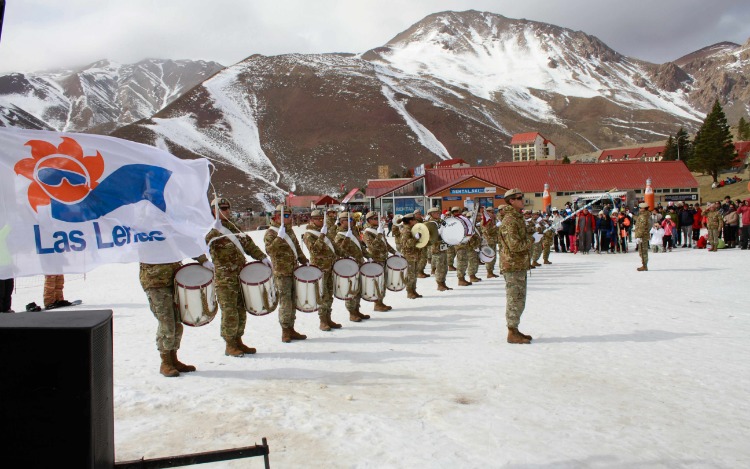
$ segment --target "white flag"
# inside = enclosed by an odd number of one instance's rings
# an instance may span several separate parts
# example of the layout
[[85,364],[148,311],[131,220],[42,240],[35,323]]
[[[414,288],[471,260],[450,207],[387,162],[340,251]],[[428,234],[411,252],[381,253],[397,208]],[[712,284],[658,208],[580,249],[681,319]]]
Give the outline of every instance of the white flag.
[[205,236],[214,222],[206,195],[209,182],[209,163],[206,159],[183,160],[154,147],[106,136],[4,128],[0,128],[0,279],[41,274],[83,273],[104,264],[134,262],[169,263],[206,253]]

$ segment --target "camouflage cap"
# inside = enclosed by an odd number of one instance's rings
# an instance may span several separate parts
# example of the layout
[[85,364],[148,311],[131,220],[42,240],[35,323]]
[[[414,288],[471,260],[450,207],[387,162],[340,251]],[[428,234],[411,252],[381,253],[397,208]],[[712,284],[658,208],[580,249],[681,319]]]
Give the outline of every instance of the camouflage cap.
[[378,215],[378,213],[374,211],[371,211],[366,214],[365,219],[368,220],[372,218],[376,218]]
[[512,188],[505,192],[504,197],[506,199],[518,195],[524,195],[523,190],[522,192],[520,188]]
[[285,211],[283,212],[288,213],[290,212],[290,208],[282,204],[276,206],[274,211],[277,212]]
[[638,204],[639,208],[644,209],[644,208],[648,208],[649,207],[648,203],[644,202]]
[[326,208],[326,213],[335,212],[333,213],[337,212],[337,207],[335,206],[330,206]]
[[345,211],[344,212],[340,212],[338,215],[338,219],[348,219],[350,215],[349,212]]
[[461,208],[457,206],[452,206],[450,210],[452,212],[461,212],[462,209]]
[[230,202],[227,200],[229,199],[217,197],[212,200],[211,205],[213,207],[218,205],[219,206],[231,206]]
[[407,223],[412,220],[415,220],[415,217],[413,213],[408,213],[402,216],[401,223]]
[[324,214],[323,210],[317,209],[316,209],[311,212],[310,217],[315,218],[319,218],[324,216]]
[[427,212],[427,214],[436,213],[434,212],[440,213],[440,208],[436,207],[431,207]]

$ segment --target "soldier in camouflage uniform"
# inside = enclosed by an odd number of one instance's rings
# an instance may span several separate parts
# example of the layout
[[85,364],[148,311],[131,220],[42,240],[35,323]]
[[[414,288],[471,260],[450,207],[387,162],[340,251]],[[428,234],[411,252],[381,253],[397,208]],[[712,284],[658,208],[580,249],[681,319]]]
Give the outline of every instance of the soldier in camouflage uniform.
[[[420,256],[417,267],[417,278],[426,278],[430,276],[429,274],[425,273],[425,269],[429,259],[428,253],[428,249],[420,249]],[[420,209],[416,209],[413,213],[417,223],[423,223],[424,219],[422,213]]]
[[[371,211],[366,214],[365,219],[367,226],[363,233],[363,239],[373,262],[376,262],[382,266],[385,272],[385,264],[389,254],[395,254],[395,250],[385,239],[384,221],[379,221],[377,212]],[[374,311],[378,311],[382,312],[391,310],[393,307],[383,304],[383,298],[387,290],[384,288],[381,296],[374,304]]]
[[637,248],[642,262],[642,266],[636,269],[639,271],[647,271],[649,245],[650,229],[651,224],[649,206],[647,203],[644,202],[639,204],[639,212],[635,224],[633,233],[637,241]]
[[[436,241],[430,243],[422,250],[430,250],[432,273],[437,283],[437,291],[448,291],[453,289],[446,286],[447,266],[447,247],[439,237]],[[440,217],[440,208],[433,207],[428,210],[428,221],[425,223],[435,223],[439,229],[441,225],[442,221]]]
[[[539,241],[535,241],[531,249],[531,266],[534,268],[543,265],[538,262],[542,255],[543,246],[541,241],[543,237]],[[531,234],[537,233],[543,236],[544,228],[543,221],[541,215],[541,213],[537,211],[538,212],[532,212],[531,219],[533,226],[533,231]]]
[[399,253],[401,251],[400,226],[402,215],[396,215],[393,220],[392,227],[392,234],[394,238],[394,241],[396,245],[396,249]]
[[338,222],[337,215],[338,212],[334,206],[329,206],[326,211],[326,215],[325,224],[327,228],[327,235],[330,239],[334,239],[337,233],[338,228],[337,223]]
[[[174,377],[179,376],[181,372],[191,372],[196,370],[195,366],[184,364],[178,360],[177,355],[183,333],[183,327],[180,317],[180,313],[175,303],[174,278],[176,271],[182,266],[181,262],[161,264],[140,264],[139,280],[143,289],[147,296],[151,310],[158,322],[158,326],[156,334],[156,344],[161,358],[160,373],[166,377]],[[213,269],[213,265],[204,254],[196,259],[208,268]]]
[[215,286],[218,300],[221,310],[221,334],[226,343],[225,354],[229,356],[241,357],[245,354],[252,354],[256,352],[255,348],[248,347],[241,341],[245,328],[247,314],[240,289],[239,274],[246,263],[245,253],[249,255],[256,260],[261,260],[268,265],[270,261],[263,252],[253,241],[249,236],[242,232],[229,220],[230,212],[230,205],[226,198],[213,201],[212,208],[218,205],[219,213],[213,215],[219,218],[221,224],[212,229],[206,236],[206,240],[212,260],[215,265]]
[[401,239],[402,253],[408,264],[407,269],[406,282],[407,298],[412,299],[422,298],[416,291],[417,279],[416,275],[418,262],[420,254],[420,249],[416,248],[417,240],[412,233],[411,229],[417,222],[416,218],[411,213],[404,216],[401,221]]
[[[469,286],[473,283],[465,278],[467,272],[468,264],[468,243],[462,243],[454,246],[455,252],[456,273],[458,281],[458,286]],[[450,211],[455,218],[461,215],[455,211],[458,207],[455,207]]]
[[341,328],[341,324],[335,323],[331,318],[333,299],[333,278],[332,267],[337,257],[336,249],[332,238],[328,236],[328,227],[325,223],[323,210],[312,210],[310,222],[307,226],[306,231],[302,236],[304,242],[310,254],[310,263],[320,268],[323,273],[323,290],[321,294],[321,304],[319,310],[320,330],[325,331]]
[[279,321],[282,331],[282,342],[289,343],[293,340],[305,340],[308,336],[298,333],[294,328],[296,317],[296,311],[294,297],[294,284],[293,271],[299,265],[305,265],[309,263],[302,250],[292,230],[292,222],[291,211],[283,205],[278,205],[274,211],[271,224],[264,237],[265,250],[271,258],[274,277],[279,303],[278,307],[279,315]]
[[533,261],[533,257],[535,253],[535,247],[536,243],[534,241],[533,236],[537,231],[535,224],[533,220],[533,212],[526,210],[522,211],[524,219],[525,229],[528,237],[532,243],[529,249],[529,268],[532,269],[536,268]]
[[724,220],[719,210],[720,206],[718,203],[714,203],[709,206],[705,213],[706,219],[706,227],[708,231],[708,241],[711,245],[711,248],[707,251],[713,252],[717,251],[718,247],[719,235],[724,226]]
[[483,220],[484,214],[483,216],[484,207],[479,205],[476,217],[470,212],[469,217],[470,221],[474,216],[474,231],[467,245],[466,253],[467,255],[467,272],[469,276],[468,281],[474,283],[483,281],[476,276],[479,268],[479,250],[483,242],[482,238],[481,223]]
[[494,267],[499,256],[498,247],[497,249],[498,239],[499,223],[496,222],[494,212],[488,209],[488,217],[485,223],[483,223],[482,228],[483,237],[486,243],[496,254],[494,258],[490,261],[485,263],[487,275],[487,279],[495,278],[499,276],[494,274]]
[[[456,271],[455,260],[457,253],[455,245],[450,245],[446,251],[447,259],[448,271]],[[458,217],[461,213],[461,209],[457,206],[452,206],[448,215],[450,217]]]
[[544,228],[542,241],[543,259],[543,264],[551,264],[551,261],[549,261],[549,257],[553,243],[554,243],[555,231],[552,227],[552,223],[550,219],[544,222]]
[[[360,240],[359,230],[355,226],[351,226],[350,232],[350,224],[353,225],[354,221],[350,219],[348,212],[342,212],[338,214],[339,220],[339,229],[335,241],[340,258],[351,258],[357,262],[360,267],[364,262],[364,257],[370,257],[366,247]],[[350,315],[350,321],[355,322],[360,322],[364,319],[370,319],[369,315],[360,312],[361,294],[361,288],[354,298],[345,301],[345,305]]]
[[499,237],[500,247],[503,253],[502,262],[502,269],[506,287],[506,319],[508,331],[507,342],[515,344],[528,344],[533,340],[531,336],[521,333],[518,329],[525,306],[527,283],[527,271],[529,267],[529,251],[533,242],[529,237],[521,211],[524,204],[524,193],[518,188],[508,190],[504,196],[507,205],[501,208],[504,213],[499,231]]

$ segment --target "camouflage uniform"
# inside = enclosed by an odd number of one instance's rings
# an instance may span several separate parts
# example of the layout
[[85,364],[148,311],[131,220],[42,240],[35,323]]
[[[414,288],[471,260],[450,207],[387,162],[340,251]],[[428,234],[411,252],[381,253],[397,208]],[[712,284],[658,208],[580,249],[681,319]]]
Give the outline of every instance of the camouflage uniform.
[[167,352],[179,349],[183,332],[183,326],[181,322],[180,315],[175,303],[174,284],[174,278],[176,271],[182,266],[181,262],[163,264],[152,264],[140,263],[139,278],[141,285],[148,298],[150,308],[158,323],[156,335],[156,344],[159,352]]
[[[438,240],[429,244],[424,249],[424,251],[429,251],[432,274],[439,285],[446,281],[447,269],[447,250],[439,250],[443,240],[438,239]],[[429,220],[425,223],[437,223],[439,227],[440,220]]]
[[498,242],[498,232],[499,230],[494,219],[492,219],[482,227],[483,236],[488,246],[495,251],[496,255],[490,262],[486,262],[485,265],[488,276],[493,275],[494,268],[499,254],[497,246]]
[[502,254],[502,269],[506,286],[506,317],[507,327],[517,329],[525,307],[527,280],[526,272],[529,268],[529,251],[533,242],[528,233],[522,215],[513,206],[508,205],[501,208],[504,213],[499,231],[499,241]]
[[648,261],[649,241],[651,221],[650,220],[650,211],[646,208],[641,208],[635,223],[635,227],[633,231],[635,238],[640,238],[640,242],[637,247],[642,263],[642,267],[647,268]]
[[286,240],[278,235],[279,222],[272,222],[264,237],[265,248],[272,262],[272,266],[279,302],[279,323],[283,329],[293,329],[296,317],[296,311],[294,299],[294,284],[293,271],[299,265],[307,265],[308,261],[303,252],[296,237],[293,232],[291,225],[288,226],[287,235],[292,242],[294,249],[288,244]]
[[723,228],[724,222],[722,215],[715,207],[706,212],[706,225],[708,232],[708,240],[711,245],[711,250],[716,252],[719,238],[719,234]]
[[241,338],[244,333],[247,314],[240,289],[239,274],[246,263],[246,253],[256,260],[263,260],[266,256],[247,234],[241,232],[235,225],[228,221],[221,220],[222,226],[234,234],[244,252],[240,251],[236,245],[230,239],[214,228],[206,236],[206,240],[212,260],[215,266],[215,286],[218,300],[221,310],[221,336],[228,341]]
[[[541,239],[539,242],[535,242],[532,246],[532,254],[531,252],[532,265],[540,265],[538,262],[542,254],[543,248],[543,242]],[[544,227],[540,224],[536,224],[534,221],[533,228],[534,229],[533,233],[544,234]]]
[[[364,262],[364,257],[370,257],[365,245],[360,240],[359,244],[347,236],[347,232],[342,230],[337,233],[335,243],[338,249],[340,258],[351,258],[357,262],[360,267]],[[361,288],[354,298],[345,301],[346,310],[350,312],[350,316],[359,312],[361,300]],[[352,234],[357,240],[361,239],[359,231],[356,227],[351,227]]]
[[[389,254],[395,254],[395,250],[386,240],[384,234],[380,233],[377,233],[376,229],[368,226],[363,233],[364,242],[373,262],[380,264],[385,269],[385,264]],[[382,304],[386,289],[384,287],[382,294],[379,299],[378,303]]]
[[418,265],[418,261],[420,256],[420,249],[416,248],[417,240],[413,235],[408,224],[401,228],[401,252],[408,263],[406,279],[405,279],[407,294],[416,294],[416,277]]
[[324,223],[326,224],[327,228],[327,236],[332,240],[334,239],[338,231],[337,221],[335,213],[333,216],[326,215]]
[[[335,250],[335,246],[327,234],[323,235],[318,231],[318,227],[311,223],[306,227],[307,231],[302,236],[304,242],[310,254],[310,260],[311,264],[317,266],[323,273],[323,290],[321,293],[321,303],[318,314],[321,322],[330,320],[331,316],[333,300],[333,278],[332,267],[337,257]],[[327,238],[331,246],[325,241]]]
[[470,277],[471,281],[480,281],[476,276],[478,272],[479,266],[479,256],[478,249],[481,247],[482,241],[481,235],[476,231],[472,236],[467,244],[466,254],[467,260],[467,272]]
[[541,242],[542,243],[543,255],[542,257],[545,264],[550,263],[549,257],[554,240],[555,232],[552,228],[543,232],[543,238]]
[[396,250],[401,253],[401,244],[400,231],[400,227],[394,223],[391,231],[395,241],[396,246]]

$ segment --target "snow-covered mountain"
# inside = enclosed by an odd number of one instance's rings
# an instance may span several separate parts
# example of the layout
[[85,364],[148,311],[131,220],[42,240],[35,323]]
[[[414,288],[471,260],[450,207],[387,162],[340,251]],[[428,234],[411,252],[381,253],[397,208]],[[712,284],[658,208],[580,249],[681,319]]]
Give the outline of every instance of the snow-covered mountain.
[[[405,169],[447,158],[461,158],[475,165],[511,160],[510,137],[519,132],[538,131],[555,143],[560,156],[591,152],[602,148],[664,140],[682,127],[695,131],[716,98],[726,107],[728,117],[748,115],[750,99],[750,44],[719,43],[665,64],[654,64],[621,55],[595,37],[553,25],[476,11],[435,13],[423,19],[382,46],[360,54],[296,54],[268,57],[254,55],[213,75],[220,65],[199,62],[206,75],[190,85],[168,80],[165,65],[152,64],[132,66],[127,72],[108,63],[74,74],[0,77],[0,124],[75,130],[84,129],[103,131],[117,127],[113,135],[166,148],[181,157],[206,156],[219,167],[213,181],[218,191],[252,208],[268,207],[287,192],[336,194],[340,186],[361,187],[367,179],[377,177],[378,165],[388,165],[391,174],[402,174]],[[84,91],[72,95],[64,84],[75,82]],[[122,79],[137,74],[141,79]]]
[[152,115],[188,90],[223,68],[219,63],[201,61],[148,59],[137,63],[121,65],[105,60],[98,61],[81,69],[27,74],[13,73],[0,76],[0,126],[9,126],[66,131],[84,131],[105,133],[127,124]]

